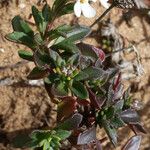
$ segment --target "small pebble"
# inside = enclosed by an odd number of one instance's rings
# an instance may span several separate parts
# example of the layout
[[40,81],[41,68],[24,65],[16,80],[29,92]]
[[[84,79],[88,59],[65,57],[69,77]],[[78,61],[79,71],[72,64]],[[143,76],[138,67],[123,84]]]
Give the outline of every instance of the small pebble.
[[27,6],[23,3],[20,3],[19,6],[19,8],[23,9]]
[[0,52],[4,53],[6,51],[2,48],[0,48]]

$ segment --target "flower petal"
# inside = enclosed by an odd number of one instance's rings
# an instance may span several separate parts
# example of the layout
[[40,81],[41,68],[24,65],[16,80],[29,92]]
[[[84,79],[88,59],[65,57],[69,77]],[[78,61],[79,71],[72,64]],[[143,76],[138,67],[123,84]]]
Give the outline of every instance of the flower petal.
[[92,0],[90,1],[96,2],[98,0]]
[[100,2],[103,6],[104,7],[107,9],[110,7],[110,3],[108,1],[110,0],[100,0]]
[[85,17],[90,18],[94,17],[96,14],[96,13],[95,9],[91,7],[89,3],[83,3],[82,5],[81,3],[81,8],[82,12]]
[[81,3],[78,1],[77,1],[74,6],[74,12],[77,17],[80,17],[81,15]]

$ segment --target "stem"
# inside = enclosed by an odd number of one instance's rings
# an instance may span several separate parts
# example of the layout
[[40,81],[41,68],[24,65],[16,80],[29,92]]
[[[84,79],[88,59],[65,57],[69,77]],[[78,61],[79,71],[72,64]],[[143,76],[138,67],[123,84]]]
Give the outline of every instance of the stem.
[[90,24],[90,28],[91,28],[101,20],[102,20],[105,15],[107,15],[107,13],[116,5],[112,4],[101,16],[97,19],[95,21],[91,26]]
[[133,46],[129,46],[131,47],[119,49],[111,52],[112,53],[106,54],[106,58],[110,56],[115,53],[121,52],[122,51],[129,50],[133,49]]

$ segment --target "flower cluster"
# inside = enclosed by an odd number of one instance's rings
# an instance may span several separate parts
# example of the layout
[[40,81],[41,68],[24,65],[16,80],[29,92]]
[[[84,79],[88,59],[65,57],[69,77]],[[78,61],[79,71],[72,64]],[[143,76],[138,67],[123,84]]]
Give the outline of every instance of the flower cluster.
[[[80,17],[81,16],[81,12],[85,17],[90,18],[94,17],[96,14],[96,10],[91,6],[89,2],[92,1],[92,2],[96,2],[96,0],[77,0],[74,6],[74,12],[77,17]],[[109,2],[107,1],[109,0],[100,0],[101,4],[106,8],[109,8],[110,6]]]

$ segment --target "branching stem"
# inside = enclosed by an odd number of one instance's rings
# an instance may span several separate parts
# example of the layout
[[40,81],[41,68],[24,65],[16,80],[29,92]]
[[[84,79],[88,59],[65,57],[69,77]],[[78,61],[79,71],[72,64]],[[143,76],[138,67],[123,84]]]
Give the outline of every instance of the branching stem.
[[96,24],[102,20],[104,16],[106,16],[109,11],[116,5],[112,4],[101,16],[97,19],[95,21],[91,26],[90,24],[90,28],[91,28]]

